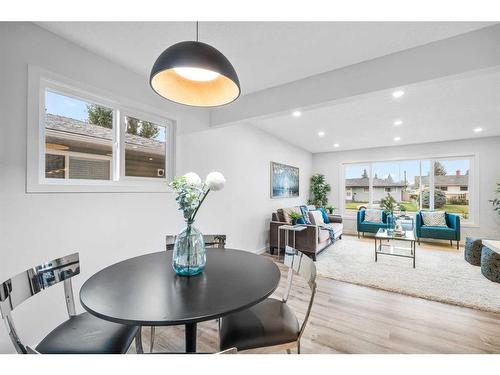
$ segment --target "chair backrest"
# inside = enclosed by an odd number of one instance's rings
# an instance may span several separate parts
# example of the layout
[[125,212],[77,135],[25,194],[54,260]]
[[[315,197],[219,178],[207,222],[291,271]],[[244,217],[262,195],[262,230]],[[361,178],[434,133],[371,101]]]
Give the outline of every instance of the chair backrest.
[[0,313],[5,321],[9,335],[18,353],[27,353],[26,347],[21,342],[16,332],[11,313],[15,308],[31,297],[48,288],[60,282],[64,282],[64,289],[66,304],[69,316],[74,316],[76,312],[71,282],[71,278],[80,273],[79,256],[77,252],[48,262],[29,269],[12,277],[0,284]]
[[300,331],[299,337],[302,335],[308,320],[313,304],[317,286],[316,283],[316,277],[317,273],[314,261],[309,257],[303,253],[289,246],[287,246],[285,250],[285,265],[289,266],[286,288],[282,300],[286,303],[288,299],[292,286],[294,274],[297,274],[305,280],[311,290],[311,294],[308,306]]
[[[204,242],[206,247],[211,248],[225,248],[226,242],[226,235],[220,234],[209,234],[207,235],[203,235]],[[173,250],[175,243],[176,235],[166,235],[166,251]]]

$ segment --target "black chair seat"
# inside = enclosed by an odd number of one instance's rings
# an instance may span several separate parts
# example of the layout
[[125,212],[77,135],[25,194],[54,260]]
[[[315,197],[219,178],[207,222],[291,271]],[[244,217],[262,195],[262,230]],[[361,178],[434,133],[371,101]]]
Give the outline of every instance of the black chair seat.
[[43,354],[121,354],[126,353],[138,330],[138,327],[132,326],[128,326],[110,322],[100,319],[88,313],[84,313],[72,317],[57,327],[52,331],[40,342],[36,348],[37,351]]
[[292,310],[283,302],[272,298],[268,298],[262,302],[250,308],[250,309],[221,318],[220,325],[220,349],[224,350],[229,348],[236,347],[238,351],[262,347],[278,345],[293,342],[298,339],[300,330],[298,321]]

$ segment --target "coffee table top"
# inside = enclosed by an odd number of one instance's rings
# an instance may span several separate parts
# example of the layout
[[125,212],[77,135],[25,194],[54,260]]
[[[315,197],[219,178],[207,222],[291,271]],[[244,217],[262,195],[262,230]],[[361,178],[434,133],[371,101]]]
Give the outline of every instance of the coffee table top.
[[390,239],[408,241],[414,241],[416,240],[415,235],[413,231],[409,230],[404,231],[404,235],[396,235],[396,233],[390,234],[389,234],[387,230],[388,229],[380,228],[376,234],[375,237],[378,239]]

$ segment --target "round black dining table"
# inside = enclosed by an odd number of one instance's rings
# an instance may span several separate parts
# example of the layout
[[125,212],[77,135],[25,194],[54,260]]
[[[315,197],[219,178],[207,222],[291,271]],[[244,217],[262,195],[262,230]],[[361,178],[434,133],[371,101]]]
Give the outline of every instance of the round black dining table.
[[176,275],[172,267],[172,251],[165,251],[148,254],[128,259],[107,267],[90,277],[83,285],[80,291],[80,301],[85,310],[99,318],[126,325],[149,326],[185,325],[185,344],[186,352],[196,352],[197,323],[218,318],[250,307],[260,302],[272,294],[277,287],[280,279],[280,271],[271,259],[245,251],[230,249],[208,248],[206,269],[199,275],[188,277]]

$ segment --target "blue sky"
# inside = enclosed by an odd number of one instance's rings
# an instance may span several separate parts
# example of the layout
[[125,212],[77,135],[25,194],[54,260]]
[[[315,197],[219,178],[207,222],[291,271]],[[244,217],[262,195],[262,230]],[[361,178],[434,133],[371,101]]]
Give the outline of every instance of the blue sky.
[[[47,90],[45,94],[45,105],[47,113],[58,115],[75,119],[80,121],[87,122],[88,113],[87,112],[87,107],[88,102],[55,93]],[[166,137],[166,131],[164,127],[160,127],[160,131],[158,135],[155,139],[161,141],[165,141]]]
[[[413,184],[415,176],[419,176],[420,162],[417,160],[409,160],[405,161],[381,162],[373,163],[373,174],[376,173],[379,178],[387,178],[389,174],[390,174],[394,181],[404,181],[404,173],[406,170],[407,181]],[[461,174],[465,174],[469,168],[469,160],[440,160],[441,164],[445,167],[448,175],[454,175],[456,170],[460,170]],[[369,169],[368,165],[361,165],[350,165],[346,166],[346,178],[360,178],[362,175],[365,168],[369,173]],[[422,175],[428,175],[430,167],[430,162],[427,160],[422,160]]]

